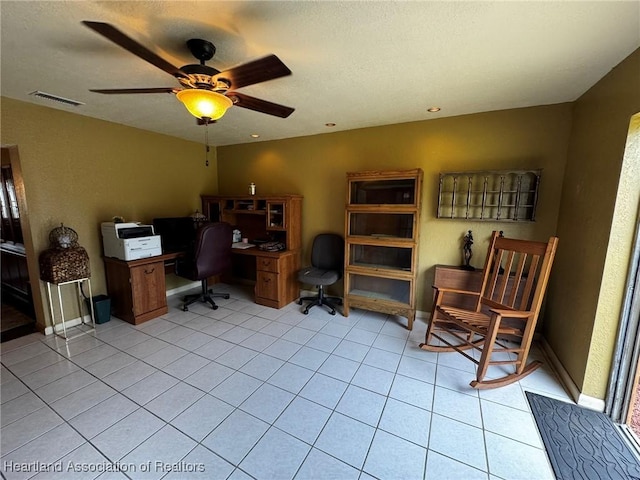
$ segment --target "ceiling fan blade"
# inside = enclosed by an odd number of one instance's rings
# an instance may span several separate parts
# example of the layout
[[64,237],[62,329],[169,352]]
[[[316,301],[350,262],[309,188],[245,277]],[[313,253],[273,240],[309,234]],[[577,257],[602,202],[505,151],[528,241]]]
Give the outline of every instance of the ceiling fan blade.
[[163,87],[159,88],[142,88],[120,89],[94,89],[88,90],[95,93],[108,94],[137,94],[160,93],[177,93],[180,89],[169,87]]
[[295,109],[293,108],[277,104],[250,96],[236,92],[228,92],[226,95],[234,101],[234,105],[267,114],[283,118],[287,118]]
[[218,79],[228,79],[231,83],[231,88],[235,89],[289,75],[292,73],[277,56],[272,54],[264,58],[249,62],[219,73],[213,78]]
[[104,37],[153,65],[170,74],[176,77],[188,77],[185,73],[139,43],[126,35],[116,28],[109,24],[100,22],[88,21],[81,22],[89,28],[95,31]]

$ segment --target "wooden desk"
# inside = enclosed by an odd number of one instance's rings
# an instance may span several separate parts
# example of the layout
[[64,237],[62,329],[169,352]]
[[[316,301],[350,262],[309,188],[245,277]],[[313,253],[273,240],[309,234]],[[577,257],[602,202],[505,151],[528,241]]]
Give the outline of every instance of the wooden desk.
[[234,263],[243,263],[237,261],[243,257],[255,259],[255,303],[279,309],[295,300],[299,295],[299,284],[297,278],[297,272],[300,268],[300,250],[288,250],[277,252],[262,251],[256,247],[245,249],[233,249]]
[[112,298],[113,312],[114,316],[136,325],[164,314],[168,312],[166,297],[165,268],[165,263],[170,267],[182,253],[171,253],[137,260],[127,261],[109,257],[104,257],[108,294]]
[[[165,273],[174,273],[176,259],[185,254],[178,252],[130,261],[125,261],[109,257],[104,257],[108,293],[112,300],[114,316],[136,325],[164,314],[168,312],[166,293]],[[299,286],[296,275],[300,267],[300,250],[289,250],[277,252],[268,252],[255,247],[247,249],[233,249],[233,262],[243,272],[239,276],[244,279],[255,280],[255,303],[279,309],[295,300],[299,294]],[[249,260],[249,264],[242,262],[243,258]]]
[[294,194],[282,194],[278,195],[220,196],[201,195],[202,211],[209,221],[215,222],[222,221],[228,223],[241,231],[242,236],[251,239],[268,239],[280,242],[286,246],[286,250],[275,252],[262,251],[256,247],[245,249],[233,249],[233,278],[255,282],[255,303],[275,308],[281,308],[296,299],[299,294],[299,285],[296,274],[300,267],[302,243],[302,196]]

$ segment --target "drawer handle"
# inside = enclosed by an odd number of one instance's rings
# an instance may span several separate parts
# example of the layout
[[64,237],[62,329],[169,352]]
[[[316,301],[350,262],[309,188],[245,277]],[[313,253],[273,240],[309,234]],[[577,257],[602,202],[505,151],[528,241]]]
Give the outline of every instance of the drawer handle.
[[266,283],[270,282],[272,280],[269,278],[265,278],[264,281]]
[[155,271],[155,267],[153,267],[150,271],[146,269],[145,269],[144,273],[145,271],[145,274],[151,274]]

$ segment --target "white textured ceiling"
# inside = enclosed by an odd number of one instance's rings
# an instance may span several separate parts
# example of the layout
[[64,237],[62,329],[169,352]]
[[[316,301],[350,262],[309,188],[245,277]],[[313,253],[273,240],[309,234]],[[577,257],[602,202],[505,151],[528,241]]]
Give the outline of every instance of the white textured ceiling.
[[[357,2],[257,1],[214,2],[210,1],[72,1],[0,1],[0,6],[1,28],[1,95],[202,143],[205,133],[173,95],[102,95],[88,91],[93,88],[178,87],[178,80],[112,43],[80,24],[83,19],[110,23],[177,67],[196,62],[184,45],[188,38],[205,38],[217,46],[217,54],[208,64],[222,70],[274,53],[292,70],[293,75],[239,89],[243,93],[297,109],[287,120],[233,106],[219,122],[209,127],[210,144],[223,145],[255,142],[249,134],[260,133],[260,141],[512,108],[574,101],[640,45],[640,1],[611,2],[553,1],[540,2],[382,1]],[[71,107],[27,95],[35,89],[86,103],[80,107]],[[436,115],[425,111],[434,104],[443,108]],[[337,124],[331,131],[324,125],[329,121]]]

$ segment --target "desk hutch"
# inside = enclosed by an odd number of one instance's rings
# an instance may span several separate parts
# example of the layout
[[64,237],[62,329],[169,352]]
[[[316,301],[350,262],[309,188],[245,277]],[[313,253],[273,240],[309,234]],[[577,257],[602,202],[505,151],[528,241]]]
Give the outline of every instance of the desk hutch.
[[[270,239],[284,244],[285,250],[273,252],[260,250],[256,247],[233,250],[233,267],[232,280],[238,280],[255,282],[255,303],[275,308],[281,308],[295,300],[299,295],[299,286],[296,275],[300,267],[301,243],[301,219],[302,195],[247,196],[206,196],[201,196],[203,211],[209,221],[225,221],[242,232],[242,236],[251,239]],[[172,253],[131,261],[125,261],[108,257],[104,257],[108,292],[113,300],[114,315],[132,324],[138,324],[167,313],[165,273],[166,267],[172,265],[181,253]]]
[[288,195],[264,196],[212,196],[206,195],[201,197],[203,213],[212,222],[222,221],[229,223],[251,242],[256,239],[269,239],[284,244],[285,250],[275,252],[263,251],[256,247],[233,250],[233,278],[255,281],[255,303],[275,308],[281,308],[295,300],[299,295],[299,285],[296,274],[300,268],[301,238],[302,195]]

